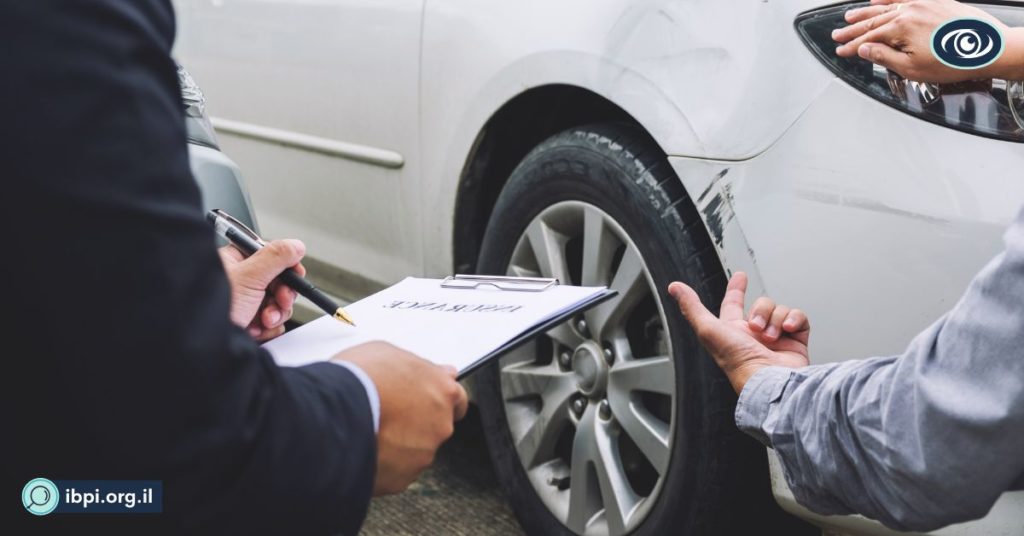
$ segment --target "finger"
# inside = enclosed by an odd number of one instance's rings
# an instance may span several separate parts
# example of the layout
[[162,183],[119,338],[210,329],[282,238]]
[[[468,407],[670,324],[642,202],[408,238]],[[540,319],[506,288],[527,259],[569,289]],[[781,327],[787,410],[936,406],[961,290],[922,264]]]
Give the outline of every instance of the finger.
[[[896,17],[898,13],[890,6],[880,6],[876,7],[863,8],[866,10],[877,9],[885,11],[875,16],[870,17],[842,28],[834,30],[831,35],[833,39],[838,42],[845,43],[860,37],[877,28],[881,27]],[[854,55],[851,50],[849,55]]]
[[871,4],[874,5],[887,5],[892,4],[903,3],[904,0],[871,0]]
[[275,328],[283,324],[290,316],[290,309],[287,313],[274,303],[270,303],[262,309],[260,316],[260,321],[265,329]]
[[719,317],[724,321],[742,320],[743,316],[745,295],[748,283],[747,275],[741,271],[737,271],[730,279],[722,302]]
[[457,390],[454,408],[454,420],[457,421],[462,420],[465,416],[468,410],[468,396],[464,388],[460,384],[456,383]]
[[[873,5],[871,6],[847,10],[844,15],[846,22],[852,25],[892,10],[894,8],[889,5]],[[835,30],[832,35],[835,36]]]
[[[749,353],[750,351],[767,350],[747,335],[718,318],[702,304],[699,297],[693,289],[681,282],[674,282],[669,287],[669,292],[677,301],[681,311],[692,326],[699,340],[721,367],[732,366],[727,363],[735,360],[739,354]],[[730,283],[730,290],[734,295],[738,294],[741,304],[746,282],[745,274],[739,273]],[[742,320],[742,306],[738,306],[737,320]]]
[[800,309],[793,309],[788,314],[782,325],[783,330],[788,333],[796,333],[809,330],[810,328],[809,320],[806,314]]
[[750,327],[757,331],[762,331],[768,326],[768,322],[776,306],[775,301],[765,295],[756,300],[751,309],[748,321]]
[[719,321],[701,302],[699,297],[691,287],[679,282],[675,282],[669,285],[668,292],[678,303],[680,310],[684,316],[693,327],[695,331],[700,337],[701,332],[711,328]]
[[890,21],[838,47],[836,50],[837,55],[847,57],[857,54],[860,46],[865,43],[893,45],[900,36],[900,29],[897,24]]
[[457,379],[458,373],[457,368],[451,365],[442,365],[441,368],[445,370],[446,374],[453,379]]
[[297,293],[285,285],[275,283],[271,285],[270,290],[274,300],[283,311],[291,310],[297,297]]
[[281,335],[285,332],[285,326],[282,325],[275,328],[263,329],[258,335],[254,337],[258,342],[263,342],[268,341],[277,337]]
[[245,259],[244,254],[233,246],[229,245],[218,248],[218,253],[221,258],[223,264],[227,265],[239,262]]
[[275,278],[285,270],[298,264],[301,260],[305,253],[305,246],[300,240],[276,240],[271,242],[244,261],[239,264],[238,273],[247,286],[258,289],[266,289]]
[[788,333],[791,338],[803,344],[807,345],[809,341],[810,329],[810,324],[807,315],[802,311],[798,309],[794,309],[790,313],[783,325],[784,330]]
[[911,78],[910,73],[911,61],[909,55],[884,44],[876,43],[862,44],[857,50],[857,54],[862,58],[887,68],[906,77]]
[[773,311],[768,324],[764,331],[764,336],[770,340],[776,340],[782,335],[782,324],[790,312],[790,308],[783,305],[777,305]]

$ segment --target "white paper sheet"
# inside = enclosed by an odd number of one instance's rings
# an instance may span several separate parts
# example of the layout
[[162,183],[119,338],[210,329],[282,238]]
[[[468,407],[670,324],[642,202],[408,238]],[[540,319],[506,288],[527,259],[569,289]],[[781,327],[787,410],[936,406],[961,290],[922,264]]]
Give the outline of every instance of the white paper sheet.
[[462,371],[524,332],[601,294],[606,289],[593,287],[555,286],[541,292],[516,292],[485,288],[468,290],[441,288],[441,280],[408,278],[391,287],[347,307],[346,311],[355,319],[356,327],[346,325],[329,316],[324,316],[263,345],[281,366],[296,366],[328,360],[339,352],[365,342],[383,340],[435,363],[451,365]]

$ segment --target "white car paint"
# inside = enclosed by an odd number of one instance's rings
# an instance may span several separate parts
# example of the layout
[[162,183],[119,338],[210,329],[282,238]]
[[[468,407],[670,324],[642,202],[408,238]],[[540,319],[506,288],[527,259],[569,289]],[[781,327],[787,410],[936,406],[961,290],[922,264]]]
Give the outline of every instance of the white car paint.
[[[909,338],[950,308],[974,272],[1000,249],[1000,233],[1024,202],[1024,153],[1019,145],[960,133],[899,113],[840,82],[804,48],[792,26],[797,13],[826,4],[826,0],[519,0],[179,0],[178,54],[211,100],[224,147],[244,168],[265,234],[303,237],[314,257],[379,283],[390,284],[410,274],[441,276],[452,272],[455,207],[460,176],[486,122],[506,103],[530,88],[561,84],[587,89],[624,109],[658,141],[706,220],[727,270],[745,269],[752,275],[754,297],[762,291],[808,310],[816,325],[811,355],[817,363],[902,351]],[[1020,534],[1024,523],[1024,493],[1007,494],[986,520],[943,530],[939,534]],[[773,478],[775,493],[784,508],[856,534],[886,534],[878,524],[854,517],[816,517],[797,506],[781,478]]]

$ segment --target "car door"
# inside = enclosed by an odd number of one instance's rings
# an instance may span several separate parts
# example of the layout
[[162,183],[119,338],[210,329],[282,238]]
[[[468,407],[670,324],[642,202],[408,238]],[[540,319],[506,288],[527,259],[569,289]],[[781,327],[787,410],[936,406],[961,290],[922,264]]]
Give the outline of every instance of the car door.
[[[268,237],[296,237],[305,241],[314,278],[333,282],[365,279],[386,284],[421,270],[418,190],[412,174],[417,156],[417,110],[422,0],[177,0],[179,30],[175,53],[204,91],[223,150],[239,163],[248,183],[263,233]],[[346,296],[346,289],[336,288],[334,293]]]

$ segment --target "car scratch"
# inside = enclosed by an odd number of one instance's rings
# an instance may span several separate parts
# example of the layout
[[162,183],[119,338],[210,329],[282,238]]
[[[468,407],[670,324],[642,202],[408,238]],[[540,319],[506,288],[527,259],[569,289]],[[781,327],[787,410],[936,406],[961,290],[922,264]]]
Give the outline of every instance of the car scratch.
[[892,206],[871,198],[839,194],[806,189],[795,192],[796,197],[809,201],[832,205],[842,206],[866,210],[913,219],[935,224],[949,224],[949,220],[903,209]]
[[733,198],[731,188],[731,184],[723,181],[729,171],[729,167],[718,172],[707,189],[700,196],[697,203],[704,216],[705,223],[713,241],[718,248],[722,250],[726,225],[734,219],[735,215],[732,205]]

